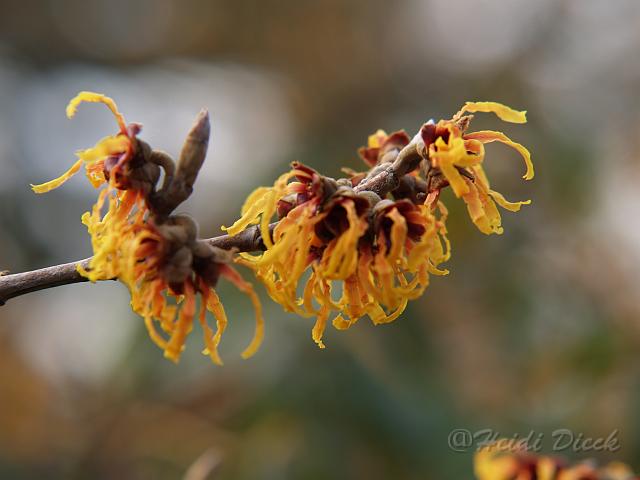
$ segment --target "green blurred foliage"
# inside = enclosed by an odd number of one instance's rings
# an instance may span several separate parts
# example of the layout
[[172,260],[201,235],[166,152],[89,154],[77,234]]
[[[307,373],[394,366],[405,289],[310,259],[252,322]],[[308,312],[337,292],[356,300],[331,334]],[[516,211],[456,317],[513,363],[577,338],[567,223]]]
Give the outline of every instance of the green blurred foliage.
[[[205,199],[196,216],[204,232],[214,234],[237,216],[244,196],[258,183],[268,184],[295,159],[338,177],[342,166],[361,168],[355,151],[375,129],[416,131],[428,118],[449,118],[465,100],[496,100],[528,111],[529,125],[498,125],[498,119],[480,116],[476,127],[501,129],[531,148],[537,174],[534,182],[521,182],[522,168],[514,153],[501,146],[488,146],[487,161],[493,184],[510,199],[532,198],[533,204],[517,215],[504,213],[505,235],[489,238],[474,230],[461,203],[447,194],[453,255],[449,277],[433,277],[431,287],[393,324],[374,327],[364,319],[347,332],[328,330],[323,351],[310,340],[311,321],[283,313],[265,297],[268,336],[257,356],[245,362],[238,355],[250,338],[253,319],[246,300],[226,284],[219,289],[231,322],[221,348],[227,365],[215,368],[201,353],[196,331],[179,366],[166,361],[146,335],[141,320],[126,310],[128,296],[123,286],[76,285],[22,297],[0,309],[0,478],[41,478],[215,479],[471,478],[473,451],[453,452],[446,440],[453,428],[493,429],[507,436],[565,428],[602,437],[619,428],[620,452],[561,453],[571,458],[620,459],[639,469],[640,429],[634,409],[640,399],[638,277],[640,240],[635,219],[640,203],[633,175],[638,173],[639,104],[638,3],[632,1],[609,7],[601,2],[399,1],[280,2],[172,0],[134,2],[3,0],[0,23],[0,119],[0,269],[24,270],[89,255],[90,245],[78,217],[91,203],[91,192],[63,188],[44,200],[33,197],[27,185],[53,172],[41,167],[56,158],[64,165],[73,157],[37,119],[60,123],[70,84],[98,90],[121,84],[131,89],[122,108],[130,121],[147,118],[143,138],[176,116],[194,81],[205,91],[215,88],[197,72],[235,76],[239,67],[253,76],[229,77],[239,97],[252,95],[253,85],[275,84],[282,116],[271,115],[270,95],[252,97],[240,122],[262,110],[266,119],[238,134],[253,139],[247,161],[285,117],[293,133],[271,147],[269,160],[254,174],[252,164],[226,166],[234,186],[197,184],[195,196]],[[214,150],[234,107],[219,111],[194,99],[213,112]],[[79,121],[73,142],[90,146]],[[51,87],[61,98],[38,104]],[[125,94],[116,89],[105,92],[117,99]],[[221,89],[219,101],[235,97]]]

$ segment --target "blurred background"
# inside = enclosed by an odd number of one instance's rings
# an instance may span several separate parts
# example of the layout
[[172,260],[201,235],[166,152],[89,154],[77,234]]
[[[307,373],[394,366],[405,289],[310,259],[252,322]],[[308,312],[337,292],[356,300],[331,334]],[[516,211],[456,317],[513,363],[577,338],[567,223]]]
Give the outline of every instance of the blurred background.
[[231,324],[221,346],[225,367],[215,367],[201,353],[200,331],[195,332],[179,366],[165,360],[146,335],[142,320],[129,311],[126,287],[112,282],[66,286],[14,299],[0,309],[0,478],[255,479],[413,479],[472,478],[472,452],[453,452],[446,439],[453,428],[492,429],[504,435],[543,432],[545,452],[551,450],[550,432],[561,427],[595,438],[619,430],[618,452],[561,452],[571,459],[623,460],[640,470],[640,422],[636,409],[640,399],[640,188],[640,5],[639,1],[477,0],[325,1],[89,0],[0,0],[0,270],[22,271],[90,256],[90,242],[79,216],[91,206],[96,194],[81,175],[46,196],[34,196],[27,185],[55,178],[74,161],[73,152],[116,130],[114,120],[104,107],[83,106],[73,121],[65,120],[65,103],[81,89],[103,92],[115,98],[128,121],[144,123],[142,138],[175,156],[199,108],[211,110],[213,131],[209,154],[192,199],[182,208],[196,217],[205,236],[213,236],[236,218],[244,197],[258,184],[269,184],[296,159],[337,177],[341,166],[361,168],[356,150],[376,128],[414,132],[428,119],[448,118],[467,100],[494,100],[528,111],[528,125],[504,125],[491,115],[478,115],[474,127],[502,130],[531,149],[537,174],[533,182],[522,182],[523,165],[516,153],[501,145],[488,146],[487,165],[494,187],[509,198],[534,200],[519,215],[504,213],[505,235],[485,237],[470,223],[463,205],[451,197],[449,231],[454,251],[449,277],[433,277],[432,286],[393,324],[375,327],[365,319],[346,333],[328,329],[322,351],[310,339],[312,320],[285,314],[264,296],[268,324],[265,342],[256,357],[243,362],[239,354],[252,336],[253,313],[245,299],[226,283],[219,287]]

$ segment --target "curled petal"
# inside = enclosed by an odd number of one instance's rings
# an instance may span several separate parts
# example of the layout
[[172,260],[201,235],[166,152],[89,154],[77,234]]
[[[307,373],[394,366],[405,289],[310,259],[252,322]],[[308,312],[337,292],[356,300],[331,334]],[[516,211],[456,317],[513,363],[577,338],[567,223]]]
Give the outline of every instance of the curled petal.
[[460,116],[462,113],[467,112],[473,113],[477,112],[494,113],[503,121],[514,123],[526,123],[526,111],[518,111],[500,103],[496,102],[466,102],[460,111],[456,116]]
[[31,184],[31,187],[34,192],[39,194],[48,192],[59,187],[79,171],[84,161],[80,158],[63,174],[57,178],[42,184],[35,185]]
[[192,328],[192,324],[196,309],[196,297],[193,285],[189,282],[185,282],[185,297],[184,302],[180,307],[177,323],[173,331],[170,339],[164,352],[165,357],[177,363],[183,350],[184,350],[186,337]]
[[206,323],[201,320],[202,327],[205,333],[205,344],[206,348],[203,350],[203,354],[208,354],[213,362],[218,365],[222,365],[223,362],[219,355],[218,348],[222,335],[226,328],[228,321],[224,308],[217,294],[214,289],[210,289],[207,295],[206,304],[207,309],[212,312],[212,313],[216,319],[217,328],[215,334],[213,334],[208,326],[205,327]]
[[261,215],[268,208],[268,203],[274,199],[270,188],[262,192],[263,187],[259,187],[262,193],[258,196],[250,195],[256,199],[252,204],[248,205],[245,204],[246,208],[243,207],[244,211],[240,219],[239,219],[233,224],[230,227],[222,226],[221,229],[231,235],[236,235],[246,229],[250,225],[258,223]]
[[312,338],[319,348],[324,349],[325,345],[322,340],[330,311],[328,307],[322,307],[320,312],[312,329]]
[[530,181],[534,176],[534,169],[530,153],[527,148],[520,144],[513,141],[502,132],[492,131],[476,131],[478,132],[469,133],[464,136],[465,140],[477,140],[483,143],[490,143],[496,141],[500,142],[512,147],[520,153],[525,162],[526,168],[526,172],[523,178]]
[[31,185],[32,190],[36,193],[45,193],[57,188],[63,184],[80,170],[84,161],[87,165],[87,174],[93,186],[96,187],[101,184],[99,172],[101,169],[92,165],[108,156],[126,151],[130,145],[130,141],[128,137],[121,135],[107,137],[99,141],[93,148],[82,150],[77,152],[78,160],[63,174],[57,178],[39,185]]
[[474,183],[469,182],[470,189],[468,193],[462,196],[463,199],[467,205],[469,215],[472,221],[482,233],[489,235],[493,233],[498,234],[503,234],[500,214],[495,205],[491,197]]
[[252,206],[271,190],[271,187],[266,187],[262,186],[255,189],[247,198],[243,204],[241,208],[241,215],[244,216],[247,212],[251,210]]
[[72,99],[71,99],[66,108],[66,114],[68,118],[72,118],[75,114],[80,103],[85,102],[103,103],[109,108],[114,115],[122,133],[126,133],[126,123],[124,117],[119,111],[115,102],[113,99],[103,94],[86,91],[81,91]]
[[144,323],[150,338],[158,347],[164,351],[167,347],[167,342],[156,329],[154,324],[152,315],[149,314],[144,316]]
[[260,222],[263,241],[268,248],[272,247],[270,236],[266,235],[271,218],[276,211],[278,201],[285,195],[288,181],[295,173],[289,172],[280,176],[275,182],[273,187],[258,187],[248,198],[242,208],[242,215],[236,222],[229,227],[223,226],[220,228],[231,236],[236,235],[243,231],[250,225],[256,224]]
[[241,355],[245,359],[249,358],[255,354],[259,348],[264,338],[264,321],[262,313],[262,307],[258,297],[250,283],[245,281],[233,268],[228,265],[221,266],[221,273],[224,277],[235,285],[239,290],[248,295],[255,311],[256,326],[254,336],[251,342]]
[[321,279],[316,293],[316,297],[321,306],[316,319],[316,322],[312,330],[312,338],[319,348],[324,349],[325,347],[322,339],[326,326],[332,304],[330,293],[330,288],[328,283]]
[[323,255],[321,266],[321,272],[324,277],[328,279],[338,279],[343,280],[350,276],[356,268],[357,264],[358,254],[357,247],[359,238],[364,234],[367,228],[367,222],[363,219],[358,217],[353,200],[347,200],[344,205],[347,214],[348,228],[328,246]]
[[375,305],[371,312],[370,310],[369,314],[374,325],[378,325],[383,324],[390,323],[396,320],[404,311],[408,303],[408,299],[405,297],[401,299],[400,304],[394,311],[389,314],[385,313],[383,309],[379,305]]
[[388,260],[393,265],[400,262],[401,256],[404,252],[408,229],[407,227],[407,223],[404,216],[399,213],[397,208],[393,208],[387,215],[392,221],[391,236],[391,248],[387,254]]
[[76,152],[76,154],[80,159],[89,164],[102,160],[109,156],[127,151],[131,144],[131,140],[127,137],[123,135],[118,135],[116,136],[108,136],[99,141],[94,147]]
[[522,205],[527,205],[531,204],[531,200],[512,202],[507,201],[503,195],[498,192],[489,189],[489,194],[501,207],[513,212],[519,211]]

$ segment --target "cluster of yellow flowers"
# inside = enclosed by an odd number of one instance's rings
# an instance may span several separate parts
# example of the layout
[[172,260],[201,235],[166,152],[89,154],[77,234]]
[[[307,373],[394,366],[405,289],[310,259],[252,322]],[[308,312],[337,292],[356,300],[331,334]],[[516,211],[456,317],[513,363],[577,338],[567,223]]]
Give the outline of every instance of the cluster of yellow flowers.
[[[254,338],[242,355],[247,358],[256,352],[263,338],[264,330],[261,305],[252,287],[228,263],[230,255],[197,239],[197,225],[186,215],[172,215],[167,218],[157,218],[149,205],[149,197],[156,192],[155,185],[161,175],[158,165],[148,159],[154,155],[149,146],[136,137],[142,127],[136,124],[127,125],[112,99],[101,94],[81,91],[67,106],[67,116],[72,117],[81,102],[103,102],[115,115],[120,133],[102,139],[92,148],[78,152],[78,161],[59,178],[40,185],[31,185],[35,193],[43,193],[59,187],[85,165],[87,177],[95,188],[103,187],[93,208],[81,217],[92,239],[93,255],[87,268],[80,263],[77,270],[92,282],[117,278],[127,286],[130,292],[132,309],[143,317],[150,336],[170,360],[178,361],[184,346],[187,334],[191,331],[196,313],[196,299],[201,296],[199,321],[202,327],[206,354],[217,364],[223,364],[218,352],[218,344],[227,324],[225,311],[214,288],[220,276],[225,277],[250,297],[256,312],[256,330]],[[206,319],[207,310],[216,318],[216,332],[213,332]],[[165,179],[174,173],[165,170]],[[156,322],[166,337],[155,328]]]
[[502,132],[488,131],[466,132],[471,118],[463,114],[467,112],[493,112],[502,120],[514,123],[526,123],[525,112],[519,112],[494,102],[469,102],[450,120],[441,120],[436,124],[428,123],[423,126],[421,134],[433,167],[439,169],[448,181],[456,197],[462,197],[467,206],[470,217],[479,230],[486,234],[502,234],[501,218],[495,204],[514,212],[519,210],[522,205],[529,204],[531,201],[509,202],[499,193],[491,189],[482,165],[485,155],[484,144],[497,141],[509,145],[519,152],[525,161],[526,171],[523,178],[530,181],[533,177],[534,171],[529,151],[522,145],[513,141]]
[[[251,225],[259,224],[266,249],[260,255],[241,254],[240,263],[253,269],[257,277],[266,287],[271,298],[287,310],[301,315],[317,317],[311,336],[320,347],[324,347],[322,336],[332,311],[337,313],[332,322],[336,329],[347,329],[366,314],[376,324],[392,322],[404,311],[409,301],[422,295],[429,284],[429,274],[442,275],[449,273],[439,266],[450,258],[450,247],[446,234],[447,209],[439,198],[440,190],[450,184],[455,195],[465,200],[472,221],[484,234],[502,233],[501,218],[495,203],[514,212],[529,201],[510,203],[499,193],[491,189],[482,166],[485,154],[484,143],[499,141],[514,147],[524,158],[526,166],[525,180],[533,178],[534,173],[528,149],[495,131],[465,132],[472,118],[464,112],[495,112],[502,120],[518,123],[526,121],[525,114],[493,102],[468,103],[452,119],[426,123],[412,141],[403,130],[387,135],[382,129],[369,137],[368,146],[360,149],[360,156],[372,170],[362,173],[348,171],[350,178],[337,180],[325,177],[309,167],[296,163],[270,187],[259,187],[246,200],[239,220],[225,230],[231,235],[237,235]],[[409,145],[414,146],[424,168],[416,168],[401,176],[388,192],[358,189],[363,183],[385,173]],[[271,238],[270,224],[277,221]]]
[[634,480],[638,478],[628,466],[619,462],[614,462],[599,468],[592,462],[583,462],[571,465],[556,457],[536,455],[527,451],[524,444],[512,439],[502,439],[478,449],[474,459],[474,465],[475,475],[478,480]]
[[[439,219],[429,205],[416,205],[405,199],[384,201],[370,192],[356,194],[351,187],[332,185],[311,168],[295,163],[291,172],[280,177],[273,188],[259,189],[250,196],[245,205],[242,218],[227,230],[231,236],[242,231],[250,224],[260,222],[267,251],[259,255],[242,254],[239,262],[251,268],[266,287],[270,296],[287,310],[305,316],[317,316],[312,338],[323,348],[322,336],[331,311],[339,311],[332,324],[339,329],[346,329],[364,315],[369,315],[375,324],[394,321],[405,309],[408,300],[420,296],[428,284],[429,273],[444,274],[437,266],[448,259],[449,251],[445,228],[446,210],[440,203]],[[273,242],[268,235],[269,223],[277,208],[282,216],[273,230]],[[333,299],[333,281],[343,281],[340,299]],[[310,270],[300,298],[297,290],[306,270]],[[293,177],[296,181],[287,183]]]
[[[234,261],[251,269],[266,288],[271,298],[289,311],[316,319],[311,336],[320,347],[324,347],[322,337],[330,317],[336,329],[347,329],[365,315],[375,324],[392,322],[400,316],[410,300],[421,296],[429,284],[430,275],[443,275],[449,272],[440,266],[449,259],[451,251],[446,228],[447,210],[440,198],[440,191],[448,185],[466,203],[472,221],[484,234],[502,233],[500,214],[495,203],[513,212],[529,202],[510,202],[491,188],[482,166],[485,155],[484,144],[497,141],[515,148],[526,161],[525,180],[534,177],[529,151],[499,131],[467,132],[473,112],[492,112],[506,122],[525,123],[525,114],[495,102],[468,102],[451,119],[425,123],[412,139],[403,130],[388,135],[379,129],[358,152],[369,168],[365,173],[345,169],[349,177],[334,180],[300,163],[294,163],[291,170],[279,177],[272,187],[259,187],[247,199],[235,224],[225,229],[231,238],[257,227],[264,248],[260,254],[217,249],[197,236],[197,224],[185,215],[171,215],[173,204],[165,198],[174,187],[187,191],[180,202],[192,191],[175,179],[179,176],[183,154],[176,169],[169,155],[153,150],[138,137],[141,125],[126,123],[113,100],[98,93],[82,92],[68,104],[67,115],[72,118],[80,102],[101,102],[116,116],[119,132],[101,140],[92,148],[78,152],[78,161],[59,178],[32,188],[39,194],[58,187],[85,166],[87,175],[94,188],[103,187],[92,210],[81,218],[91,235],[94,254],[88,266],[78,265],[78,271],[91,281],[119,278],[130,290],[132,308],[143,317],[152,340],[164,350],[165,356],[177,362],[193,324],[200,296],[199,320],[204,334],[205,351],[215,363],[222,364],[217,347],[228,320],[214,288],[220,275],[228,279],[249,296],[256,310],[256,334],[243,356],[248,357],[256,351],[263,337],[262,309],[253,288],[229,264]],[[199,140],[199,158],[183,160],[192,170],[187,175],[193,183],[205,154],[209,131],[207,116],[206,137]],[[210,328],[205,315],[208,310],[216,317],[216,332]],[[164,175],[162,189],[156,188],[163,169]]]

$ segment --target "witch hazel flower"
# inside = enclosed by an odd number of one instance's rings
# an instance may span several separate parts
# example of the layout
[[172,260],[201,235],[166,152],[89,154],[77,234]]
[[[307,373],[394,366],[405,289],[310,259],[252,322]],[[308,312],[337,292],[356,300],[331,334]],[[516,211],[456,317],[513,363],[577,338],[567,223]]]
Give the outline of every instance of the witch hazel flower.
[[450,186],[454,194],[465,202],[471,219],[480,231],[486,234],[503,234],[500,214],[495,204],[514,212],[519,211],[522,205],[530,204],[530,200],[515,202],[508,202],[502,194],[491,189],[490,184],[482,165],[485,157],[485,144],[493,142],[503,143],[515,149],[524,159],[526,170],[523,178],[530,181],[534,176],[534,170],[529,151],[522,145],[512,140],[500,131],[487,131],[467,132],[473,117],[464,113],[485,112],[493,112],[503,121],[514,123],[526,123],[526,112],[514,110],[496,102],[468,102],[449,120],[425,123],[419,133],[422,141],[421,153],[427,162],[428,176],[432,179],[440,177],[441,182],[435,190],[439,191],[443,186]]
[[528,451],[524,442],[512,439],[500,439],[479,448],[474,457],[474,472],[477,480],[618,480],[636,480],[640,478],[634,474],[630,467],[620,462],[612,462],[603,466],[598,466],[592,461],[585,461],[572,464],[561,458],[552,456],[541,455]]
[[[264,325],[260,301],[250,283],[246,282],[232,266],[232,253],[212,245],[198,237],[198,225],[189,216],[172,214],[173,210],[190,195],[197,174],[206,154],[210,128],[207,112],[201,112],[186,140],[177,165],[166,153],[154,150],[136,136],[142,131],[139,124],[127,124],[114,101],[104,95],[91,92],[80,92],[67,106],[67,115],[72,118],[81,102],[104,103],[115,116],[119,132],[101,139],[94,147],[77,153],[78,159],[72,167],[57,179],[32,187],[36,193],[45,193],[62,185],[85,165],[87,176],[94,187],[101,188],[96,204],[81,217],[92,240],[93,255],[88,264],[79,263],[76,270],[91,282],[117,278],[129,288],[132,309],[143,318],[151,339],[163,350],[166,358],[178,362],[187,338],[197,320],[201,328],[205,347],[203,351],[215,364],[223,364],[217,348],[228,321],[224,308],[215,290],[219,277],[225,278],[248,296],[255,309],[256,325],[254,337],[241,356],[248,358],[258,350],[264,334]],[[207,311],[215,318],[215,331],[208,323]],[[158,185],[162,170],[164,174],[162,185]]]

